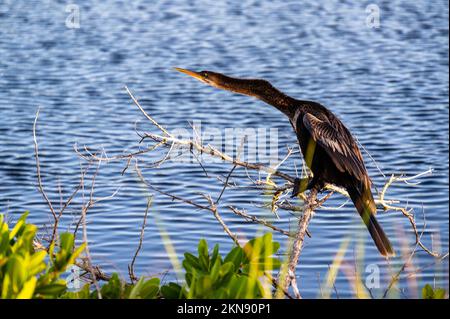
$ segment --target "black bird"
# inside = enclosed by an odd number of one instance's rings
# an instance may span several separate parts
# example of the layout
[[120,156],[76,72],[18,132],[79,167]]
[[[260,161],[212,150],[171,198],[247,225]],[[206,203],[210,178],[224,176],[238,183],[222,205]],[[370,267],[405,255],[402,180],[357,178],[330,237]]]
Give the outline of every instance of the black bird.
[[300,184],[300,179],[295,182],[293,196],[304,190],[314,188],[320,191],[326,183],[337,185],[346,189],[357,210],[368,229],[378,249],[382,255],[387,257],[395,255],[392,246],[377,220],[375,216],[376,212],[376,207],[371,190],[371,181],[368,175],[361,153],[355,140],[343,123],[329,110],[317,102],[295,99],[281,92],[264,79],[243,79],[230,77],[219,73],[208,71],[196,72],[184,69],[176,68],[176,70],[191,76],[211,86],[221,89],[255,97],[275,107],[288,117],[295,132],[304,158],[307,165],[313,173],[313,177],[305,187]]

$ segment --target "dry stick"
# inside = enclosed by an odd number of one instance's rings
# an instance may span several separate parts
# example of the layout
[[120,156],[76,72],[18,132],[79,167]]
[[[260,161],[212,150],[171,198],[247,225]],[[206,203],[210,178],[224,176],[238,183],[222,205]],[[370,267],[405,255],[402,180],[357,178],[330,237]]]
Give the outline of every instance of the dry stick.
[[435,257],[439,257],[439,254],[428,249],[421,241],[421,236],[418,231],[414,217],[411,213],[412,208],[409,212],[406,208],[402,207],[394,206],[386,203],[384,198],[387,190],[391,185],[394,181],[400,181],[410,185],[409,181],[430,173],[432,173],[432,169],[429,169],[428,171],[409,177],[396,176],[393,174],[383,188],[380,195],[380,202],[384,210],[390,210],[399,211],[406,217],[407,217],[413,229],[415,236],[416,244],[420,246],[424,251],[431,255]]
[[57,230],[60,219],[62,215],[65,210],[70,204],[75,197],[77,193],[78,193],[82,186],[82,180],[87,173],[91,165],[90,162],[89,164],[81,174],[80,182],[61,208],[60,210],[53,226],[52,236],[50,241],[50,245],[56,238],[57,234]]
[[282,229],[277,227],[263,219],[260,219],[255,216],[247,214],[246,212],[242,210],[238,210],[238,209],[232,206],[228,206],[229,209],[234,213],[239,216],[240,216],[249,221],[263,225],[286,236],[294,238],[296,234],[293,234]]
[[[95,182],[96,177],[98,173],[99,167],[98,165],[96,172],[94,174],[92,181],[92,187],[90,199],[87,204],[86,207],[86,213],[91,208],[97,203],[106,200],[113,198],[118,192],[121,188],[119,187],[110,195],[103,197],[93,199],[93,189]],[[76,238],[77,233],[82,221],[83,221],[83,216],[80,216],[80,217],[77,223],[73,232],[73,233]],[[82,172],[81,177],[81,179],[79,188],[84,190],[84,178],[86,174],[87,170],[86,170],[84,174]],[[98,161],[99,165],[101,164],[101,161]],[[91,164],[91,162],[89,162],[89,167]],[[84,192],[83,195],[83,200],[84,198]]]
[[227,234],[234,242],[237,246],[240,246],[239,241],[236,235],[232,233],[228,226],[226,224],[221,217],[218,210],[217,206],[212,199],[210,195],[208,195],[200,194],[208,201],[210,205],[209,209],[213,214],[216,219],[221,225],[224,230]]
[[[56,213],[51,202],[45,192],[43,186],[41,176],[39,156],[39,151],[37,139],[36,134],[36,127],[40,109],[38,108],[35,118],[33,126],[33,134],[34,146],[36,162],[37,174],[39,189],[44,198],[47,203],[54,218],[54,222],[52,236],[49,242],[49,246],[45,248],[39,241],[35,240],[33,241],[33,245],[36,249],[40,250],[44,250],[48,251],[48,248],[55,241],[57,233],[58,223],[60,218],[64,211],[70,204],[78,192],[83,186],[83,179],[89,167],[89,165],[82,174],[80,183],[61,208],[57,216]],[[103,274],[103,272],[97,267],[87,266],[79,262],[74,262],[77,266],[86,271],[90,270],[95,277],[105,280],[109,280],[110,277]]]
[[[98,297],[99,299],[103,299],[102,298],[100,287],[96,278],[95,272],[93,270],[89,247],[88,243],[87,230],[87,222],[86,218],[87,210],[92,206],[95,181],[96,177],[98,173],[101,161],[99,163],[95,173],[92,179],[91,190],[90,189],[89,201],[87,205],[85,205],[83,200],[82,210],[81,208],[83,224],[82,223],[83,229],[83,240],[85,244],[85,251],[88,269],[92,276],[93,283],[97,291]],[[84,200],[84,182],[82,184],[83,196]],[[84,177],[81,179],[84,181]]]
[[[263,171],[273,176],[276,176],[294,184],[295,178],[274,168],[266,166],[260,163],[251,163],[232,158],[232,157],[218,150],[210,145],[205,146],[192,140],[183,140],[172,137],[165,137],[157,134],[149,133],[145,133],[145,137],[150,138],[160,143],[169,144],[167,143],[183,145],[191,149],[195,149],[199,152],[208,154],[214,157],[220,158],[224,161],[231,162],[236,166],[240,166],[245,168],[259,171]],[[324,190],[340,193],[346,197],[350,197],[348,193],[344,188],[330,184],[325,184]],[[385,201],[375,200],[375,204],[379,206],[384,207],[389,202]],[[286,190],[292,188],[287,186],[282,190]],[[390,203],[394,203],[398,201],[390,201]]]
[[249,163],[238,159],[234,159],[230,156],[218,150],[210,145],[205,146],[198,143],[192,140],[181,140],[174,137],[165,137],[157,134],[149,133],[145,133],[145,136],[154,140],[158,142],[162,142],[166,144],[170,143],[174,143],[179,145],[183,145],[189,148],[196,149],[198,152],[208,154],[212,156],[218,157],[225,161],[230,162],[238,166],[244,167],[248,169],[257,170],[261,170],[271,174],[271,175],[279,177],[293,183],[295,180],[295,178],[289,175],[270,167],[264,165],[259,163]]
[[[287,266],[287,273],[281,275],[279,279],[280,281],[280,285],[284,290],[288,289],[290,284],[292,284],[292,278],[295,277],[295,271],[304,242],[304,238],[306,234],[306,230],[311,219],[315,208],[317,204],[316,200],[318,192],[314,187],[310,192],[304,204],[304,209],[303,214],[298,223],[298,229],[296,235],[290,255],[289,262]],[[300,294],[296,291],[297,298],[301,298]]]
[[[64,204],[60,209],[59,213],[57,215],[50,200],[45,192],[43,187],[41,175],[39,155],[39,151],[36,133],[37,120],[39,115],[40,109],[38,108],[35,118],[33,126],[33,134],[34,146],[36,162],[37,176],[39,189],[45,200],[53,216],[54,220],[51,238],[49,242],[49,247],[54,242],[56,238],[59,221],[64,211],[69,205],[80,189],[81,187],[81,181],[72,193]],[[82,174],[84,176],[89,168],[90,164]]]
[[435,261],[417,269],[406,276],[406,278],[412,278],[416,276],[417,274],[430,267],[435,265],[440,262],[441,262],[449,257],[449,253],[447,252],[438,257]]
[[169,136],[171,136],[171,134],[170,134],[151,117],[148,115],[139,103],[138,101],[133,95],[130,91],[126,85],[125,88],[127,92],[135,104],[141,111],[144,115],[149,120],[157,127],[163,132]]
[[219,202],[225,190],[228,185],[229,178],[230,178],[233,172],[237,166],[235,164],[232,169],[230,171],[226,178],[225,182],[220,194],[217,199],[215,203],[216,206]]
[[[56,228],[57,228],[58,218],[58,217],[53,207],[52,203],[44,190],[42,182],[40,166],[39,155],[38,144],[36,135],[36,131],[37,121],[39,116],[40,108],[38,107],[35,117],[33,125],[33,135],[34,145],[36,164],[37,175],[38,183],[38,187],[52,214],[54,219],[54,229]],[[51,244],[54,240],[56,231],[54,230],[52,236],[50,243]]]
[[135,261],[140,250],[141,250],[143,243],[144,236],[147,219],[149,209],[151,205],[152,199],[150,196],[147,201],[147,204],[141,229],[139,243],[133,258],[131,264],[128,266],[130,279],[132,283],[136,281],[137,279],[134,272],[134,267]]
[[194,157],[202,169],[205,174],[206,177],[210,177],[209,176],[205,168],[196,154],[192,151],[189,152],[194,156]]
[[164,144],[165,143],[161,143],[154,145],[138,151],[128,153],[128,154],[117,155],[109,157],[102,157],[92,153],[89,150],[85,145],[84,149],[89,156],[83,155],[78,148],[77,144],[73,145],[74,150],[80,157],[89,162],[93,159],[97,161],[109,162],[113,161],[126,159],[130,160],[131,159],[147,153],[153,151],[159,147],[160,146]]
[[[107,275],[97,266],[88,267],[85,262],[83,262],[75,261],[74,264],[81,269],[88,273],[94,272],[96,278],[101,280],[108,281],[112,278],[108,275]],[[33,241],[33,247],[36,251],[43,250],[48,252],[48,250],[39,240],[35,239]],[[80,259],[84,260],[87,258],[81,258]]]

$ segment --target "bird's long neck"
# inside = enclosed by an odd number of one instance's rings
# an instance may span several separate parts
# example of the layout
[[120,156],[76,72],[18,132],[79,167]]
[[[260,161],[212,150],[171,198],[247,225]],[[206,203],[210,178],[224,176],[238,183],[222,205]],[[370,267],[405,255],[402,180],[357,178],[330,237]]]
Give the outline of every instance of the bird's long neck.
[[257,90],[259,94],[254,96],[272,106],[273,106],[290,118],[294,116],[295,110],[295,99],[283,93],[273,86],[268,82],[266,86]]
[[245,79],[229,78],[229,80],[224,83],[221,88],[230,91],[255,97],[275,107],[290,118],[295,114],[295,99],[278,90],[267,81],[258,79]]

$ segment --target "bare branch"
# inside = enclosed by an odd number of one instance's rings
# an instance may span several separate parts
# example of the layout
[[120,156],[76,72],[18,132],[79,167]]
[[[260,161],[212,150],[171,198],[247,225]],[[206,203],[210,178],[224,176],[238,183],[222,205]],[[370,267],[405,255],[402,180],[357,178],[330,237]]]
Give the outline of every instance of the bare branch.
[[295,234],[289,233],[289,232],[277,227],[263,219],[260,219],[255,216],[249,214],[242,210],[238,210],[238,209],[232,206],[228,206],[228,207],[231,211],[237,215],[242,217],[247,220],[250,221],[263,225],[267,227],[284,235],[291,237],[295,237]]
[[[38,142],[37,143],[36,131],[37,121],[39,116],[40,108],[38,108],[36,114],[33,125],[33,134],[34,146],[36,163],[36,167],[38,183],[38,187],[44,199],[47,204],[54,219],[54,223],[57,223],[58,218],[52,203],[48,197],[44,189],[42,181],[41,174],[39,155]],[[53,237],[52,235],[52,241],[50,242],[53,242]]]
[[[299,259],[300,254],[302,250],[307,228],[317,204],[316,200],[318,191],[313,188],[310,192],[304,204],[304,209],[302,217],[299,219],[297,232],[289,256],[289,261],[285,270],[280,273],[279,282],[280,287],[286,290],[293,284],[292,278],[295,278],[295,270],[297,266]],[[300,294],[296,294],[300,299]],[[295,290],[298,288],[294,288],[294,292]]]
[[135,104],[140,110],[148,120],[149,120],[157,127],[163,132],[169,136],[171,136],[166,130],[155,121],[152,117],[148,115],[131,92],[126,85],[125,88],[127,92]]
[[[83,204],[81,211],[81,218],[83,222],[82,224],[83,228],[83,241],[85,244],[85,252],[86,256],[87,266],[92,276],[93,283],[97,291],[98,297],[99,299],[103,299],[102,298],[100,287],[96,278],[96,274],[92,266],[92,262],[89,247],[87,233],[87,228],[86,217],[88,209],[93,205],[93,197],[95,181],[96,177],[98,173],[101,161],[99,162],[95,173],[93,176],[91,184],[91,189],[89,197],[89,201],[87,205]],[[84,194],[84,183],[82,183],[83,196]],[[81,179],[84,181],[84,178]]]
[[144,236],[147,219],[148,212],[152,202],[152,198],[150,196],[147,201],[147,204],[145,212],[141,229],[139,243],[134,255],[131,263],[128,267],[129,271],[129,274],[131,282],[135,282],[138,279],[135,274],[134,269],[134,265],[138,254],[142,247],[143,243]]
[[224,185],[221,192],[216,201],[215,205],[219,205],[218,204],[225,190],[228,185],[229,178],[230,178],[232,174],[236,167],[236,165],[234,165],[232,169],[230,171],[226,178],[225,183],[224,181]]

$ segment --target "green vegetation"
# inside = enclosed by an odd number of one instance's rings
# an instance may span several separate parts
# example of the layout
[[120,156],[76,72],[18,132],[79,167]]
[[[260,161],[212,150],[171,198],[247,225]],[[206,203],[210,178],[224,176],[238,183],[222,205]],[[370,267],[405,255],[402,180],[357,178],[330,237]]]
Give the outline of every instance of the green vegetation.
[[84,244],[74,250],[74,239],[72,234],[64,233],[60,235],[59,246],[56,252],[54,242],[49,248],[48,253],[44,250],[36,251],[33,246],[33,242],[38,228],[34,225],[25,223],[28,213],[24,213],[20,218],[14,227],[10,230],[7,223],[4,220],[4,216],[0,214],[0,290],[2,299],[9,298],[27,299],[30,298],[55,298],[61,295],[66,289],[66,284],[65,280],[60,279],[61,274],[65,272],[68,267],[72,265],[77,257],[84,250]]
[[[273,256],[278,250],[280,245],[272,240],[272,235],[269,233],[251,240],[243,247],[235,247],[223,258],[219,253],[219,246],[215,245],[210,255],[206,240],[200,240],[198,247],[198,257],[186,252],[183,266],[186,272],[185,277],[186,281],[182,286],[171,282],[162,286],[159,278],[146,279],[143,277],[134,284],[130,284],[120,279],[117,273],[113,274],[108,282],[103,284],[100,289],[101,298],[116,299],[132,299],[139,298],[143,299],[164,298],[253,298],[270,297],[270,291],[266,291],[261,283],[264,272],[280,268],[280,261]],[[1,298],[13,299],[18,298],[47,298],[94,299],[98,298],[98,292],[90,282],[75,292],[67,291],[67,283],[61,277],[70,266],[74,265],[76,259],[85,248],[84,244],[75,249],[73,234],[67,233],[60,234],[58,245],[53,242],[47,250],[37,250],[33,245],[37,230],[37,226],[25,223],[28,213],[24,213],[19,219],[14,227],[10,230],[8,225],[4,220],[4,216],[0,214],[0,284]]]
[[[66,280],[60,278],[75,262],[85,248],[84,244],[76,248],[73,235],[69,233],[60,233],[57,245],[53,243],[46,249],[35,249],[37,226],[26,223],[28,213],[24,213],[18,220],[12,230],[4,220],[4,216],[0,214],[0,295],[1,299],[50,298],[83,299],[98,299],[98,289],[103,299],[146,299],[165,298],[169,299],[212,298],[272,298],[274,292],[267,277],[272,271],[280,269],[281,263],[275,255],[280,247],[279,243],[273,241],[271,232],[251,240],[242,247],[238,246],[233,248],[224,257],[220,254],[218,244],[210,251],[206,240],[202,239],[198,245],[198,256],[186,252],[182,264],[185,271],[185,281],[181,284],[171,282],[161,285],[160,278],[148,278],[142,277],[136,282],[131,284],[121,280],[115,272],[107,282],[103,282],[97,290],[92,283],[87,283],[78,291],[68,291]],[[422,299],[446,299],[446,290],[426,284],[422,290]],[[346,246],[339,251],[343,254]],[[328,281],[334,281],[334,275]]]
[[[101,287],[100,291],[102,298],[122,299],[135,298],[145,299],[164,298],[176,299],[195,298],[255,298],[270,297],[270,292],[265,291],[261,281],[264,272],[280,268],[280,261],[272,256],[279,248],[279,244],[271,241],[273,236],[269,233],[251,240],[243,247],[235,247],[223,258],[219,253],[219,246],[215,245],[211,254],[208,250],[208,243],[204,240],[200,241],[198,247],[198,257],[186,252],[182,267],[186,270],[185,283],[181,285],[171,282],[161,287],[159,278],[153,278],[146,281],[143,276],[137,283],[132,285],[120,280],[118,275],[114,274],[108,282]],[[95,299],[99,297],[96,290],[91,291],[91,284],[86,284],[79,292],[67,292],[60,298],[68,298]]]
[[[160,282],[159,278],[153,278],[146,281],[143,276],[136,284],[128,284],[119,279],[118,273],[114,273],[109,281],[100,288],[100,292],[103,299],[154,299],[159,297],[160,286]],[[76,292],[67,292],[60,297],[64,299],[98,299],[98,294],[97,290],[91,290],[91,284],[86,284],[82,289]]]
[[446,290],[441,288],[437,288],[433,289],[433,287],[429,284],[427,284],[423,287],[422,292],[422,298],[425,299],[445,299],[446,297]]
[[219,246],[215,245],[211,254],[208,251],[208,246],[205,240],[200,241],[198,247],[198,257],[188,253],[184,254],[185,258],[183,262],[183,267],[186,271],[185,278],[185,284],[182,286],[174,283],[170,283],[161,288],[162,295],[167,298],[254,298],[271,297],[270,292],[267,292],[262,284],[261,279],[266,271],[271,271],[280,268],[281,262],[276,258],[272,257],[278,250],[280,246],[278,242],[273,242],[271,233],[268,233],[263,236],[251,240],[243,247],[234,247],[223,259],[219,252]]

